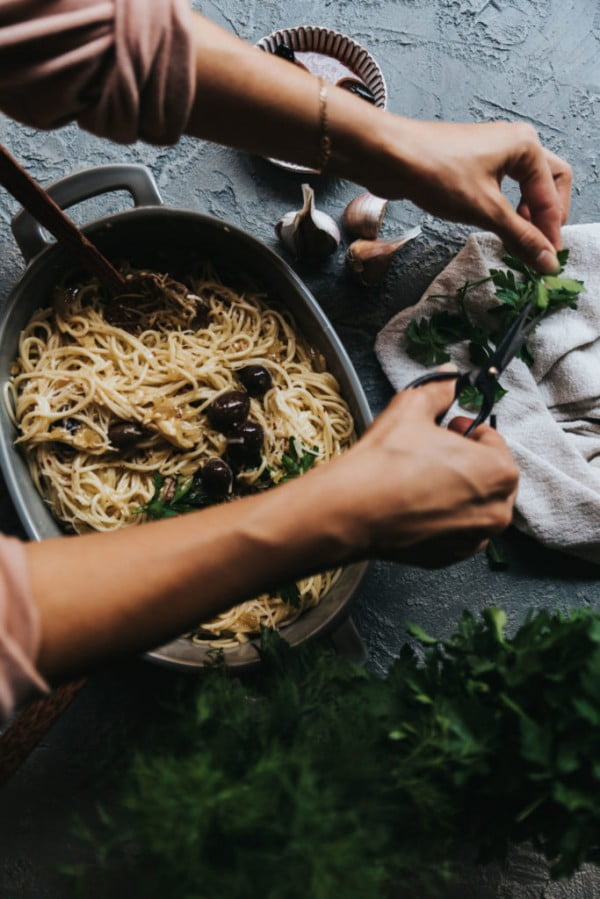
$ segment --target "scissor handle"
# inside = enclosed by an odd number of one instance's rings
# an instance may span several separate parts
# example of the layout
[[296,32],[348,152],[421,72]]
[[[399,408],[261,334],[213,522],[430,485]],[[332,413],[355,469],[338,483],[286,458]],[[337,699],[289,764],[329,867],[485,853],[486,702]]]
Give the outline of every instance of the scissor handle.
[[[471,376],[470,372],[463,373],[456,371],[433,371],[425,374],[415,379],[408,384],[405,389],[410,389],[419,387],[431,382],[440,382],[450,380],[456,380],[455,397],[456,400],[465,388],[472,385]],[[494,404],[491,396],[484,396],[484,405],[478,415],[473,421],[464,434],[465,437],[470,436],[473,430],[481,424],[490,414]],[[445,413],[438,417],[438,425],[445,415]],[[494,420],[492,427],[496,427],[494,415]]]
[[415,379],[408,384],[407,384],[405,389],[413,389],[431,382],[436,382],[451,380],[458,380],[462,378],[462,374],[457,371],[436,371],[432,372],[429,372]]

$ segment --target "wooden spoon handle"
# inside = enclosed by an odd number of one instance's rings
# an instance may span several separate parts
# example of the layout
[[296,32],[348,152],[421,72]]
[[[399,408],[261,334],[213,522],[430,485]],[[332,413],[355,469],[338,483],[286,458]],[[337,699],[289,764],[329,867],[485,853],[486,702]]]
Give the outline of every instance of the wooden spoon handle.
[[27,211],[56,238],[59,243],[71,251],[78,259],[81,265],[99,278],[112,294],[123,292],[126,284],[125,279],[63,212],[54,201],[20,165],[4,147],[0,144],[0,182]]
[[0,787],[17,771],[50,728],[58,719],[86,683],[85,677],[80,679],[57,687],[49,697],[41,698],[30,703],[0,736]]

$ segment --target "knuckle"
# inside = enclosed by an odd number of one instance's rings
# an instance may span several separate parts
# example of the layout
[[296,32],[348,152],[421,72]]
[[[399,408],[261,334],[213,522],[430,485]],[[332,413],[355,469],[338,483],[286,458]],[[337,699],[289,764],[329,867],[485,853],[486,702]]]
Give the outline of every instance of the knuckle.
[[513,127],[516,138],[521,142],[526,149],[538,149],[540,145],[540,141],[538,133],[534,126],[526,122],[514,123]]
[[491,218],[501,217],[506,218],[507,209],[505,199],[496,184],[490,184],[485,186],[480,195],[480,202],[483,206],[487,215]]
[[498,512],[496,519],[497,531],[500,532],[508,528],[511,523],[513,515],[512,514],[512,504],[504,503]]
[[418,389],[406,388],[396,392],[389,404],[387,409],[392,415],[396,416],[404,411],[411,406],[411,403],[414,402],[414,396],[418,393]]
[[513,458],[509,457],[499,461],[497,470],[500,489],[506,493],[512,492],[517,486],[519,478],[519,470]]
[[507,501],[500,503],[496,503],[489,507],[485,530],[487,534],[491,534],[500,533],[506,529],[512,522],[512,511],[513,513],[512,503]]
[[485,196],[485,201],[486,217],[489,223],[495,227],[499,226],[504,228],[511,226],[513,217],[504,197],[495,189],[489,189]]
[[570,182],[572,181],[573,177],[573,168],[568,162],[564,161],[563,164],[562,176]]

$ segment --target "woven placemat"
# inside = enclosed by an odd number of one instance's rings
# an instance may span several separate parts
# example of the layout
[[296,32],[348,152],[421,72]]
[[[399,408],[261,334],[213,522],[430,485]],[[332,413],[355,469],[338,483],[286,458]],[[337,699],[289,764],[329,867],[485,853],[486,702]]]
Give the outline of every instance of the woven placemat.
[[0,786],[4,785],[23,763],[39,742],[69,705],[86,682],[85,677],[56,688],[51,695],[34,701],[28,705],[0,736]]

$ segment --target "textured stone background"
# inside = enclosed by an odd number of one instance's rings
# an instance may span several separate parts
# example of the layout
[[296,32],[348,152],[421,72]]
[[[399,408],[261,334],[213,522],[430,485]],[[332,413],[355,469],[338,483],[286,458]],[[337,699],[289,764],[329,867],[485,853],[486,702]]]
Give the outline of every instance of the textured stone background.
[[[598,173],[600,92],[600,6],[593,0],[329,0],[207,0],[193,5],[252,43],[276,28],[298,24],[320,24],[347,32],[374,52],[387,78],[391,110],[418,118],[470,121],[500,119],[528,121],[536,127],[548,147],[570,160],[576,173],[571,222],[597,221],[599,205]],[[86,814],[103,795],[109,748],[155,714],[157,700],[170,693],[176,676],[140,661],[98,673],[0,796],[0,896],[6,899],[65,899],[64,887],[56,872],[56,863],[77,858],[78,846],[72,835],[71,820],[75,810]],[[369,666],[384,671],[404,641],[403,623],[408,617],[440,636],[449,634],[464,606],[476,611],[491,603],[505,607],[513,627],[530,607],[597,605],[600,598],[597,570],[547,552],[517,535],[510,540],[513,561],[509,573],[490,573],[481,558],[436,574],[383,565],[374,566],[359,596],[354,615],[369,650]],[[175,148],[121,147],[86,135],[71,126],[54,133],[38,133],[0,118],[0,138],[44,185],[81,167],[114,161],[139,161],[151,166],[168,204],[204,211],[229,220],[275,247],[273,225],[283,212],[298,206],[301,178],[282,171],[259,159],[186,138]],[[420,221],[424,235],[399,256],[382,290],[363,290],[348,283],[343,270],[343,248],[318,272],[296,267],[334,322],[357,367],[374,411],[381,409],[390,393],[372,352],[376,332],[399,307],[413,303],[463,242],[467,230],[424,215],[408,203],[392,203],[383,228],[388,237]],[[590,868],[568,883],[549,884],[546,869],[532,853],[518,851],[505,869],[468,870],[456,897],[472,899],[600,896],[600,886]],[[24,268],[9,227],[17,205],[0,191],[0,298],[4,298]],[[318,204],[337,218],[357,189],[344,181],[315,179]],[[83,204],[74,216],[81,221],[121,208],[127,197],[115,195]],[[11,532],[21,533],[3,485],[0,525]]]

